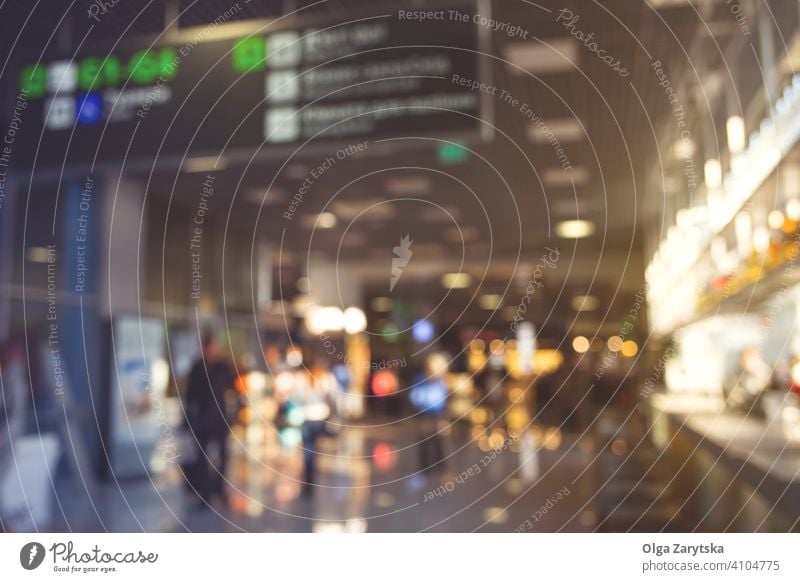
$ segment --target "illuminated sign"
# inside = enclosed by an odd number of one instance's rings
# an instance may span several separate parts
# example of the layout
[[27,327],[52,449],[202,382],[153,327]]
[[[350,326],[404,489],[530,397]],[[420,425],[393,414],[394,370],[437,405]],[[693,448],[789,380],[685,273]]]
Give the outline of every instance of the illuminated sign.
[[390,13],[345,22],[286,30],[254,29],[252,34],[223,38],[224,26],[214,40],[113,52],[104,56],[100,50],[71,60],[58,58],[24,66],[18,78],[29,99],[32,122],[26,125],[26,142],[19,147],[22,164],[32,163],[34,154],[40,166],[117,162],[124,156],[129,160],[164,160],[185,155],[215,155],[225,146],[226,152],[267,157],[285,151],[272,146],[296,146],[306,142],[359,139],[432,133],[478,135],[481,115],[481,94],[448,81],[454,73],[466,78],[480,78],[478,26],[467,21],[407,23]]
[[76,90],[89,91],[110,87],[118,87],[127,82],[138,85],[152,84],[160,78],[171,79],[177,71],[175,50],[170,48],[140,50],[134,53],[128,58],[124,60],[114,54],[105,57],[89,56],[76,61],[59,61],[48,64],[29,65],[23,68],[20,77],[20,89],[27,92],[28,97],[34,99],[50,94],[71,92]]

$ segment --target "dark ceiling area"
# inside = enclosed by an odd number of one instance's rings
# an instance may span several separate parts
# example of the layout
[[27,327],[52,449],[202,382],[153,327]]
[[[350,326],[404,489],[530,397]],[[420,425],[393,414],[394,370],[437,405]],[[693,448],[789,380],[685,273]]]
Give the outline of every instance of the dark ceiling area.
[[[563,260],[545,276],[552,281],[545,304],[555,304],[567,322],[577,321],[569,301],[575,294],[600,296],[602,308],[593,317],[617,324],[643,280],[642,230],[658,227],[645,222],[648,199],[659,199],[662,193],[652,191],[649,172],[659,154],[659,129],[670,114],[670,106],[651,64],[660,59],[668,71],[692,38],[706,4],[620,0],[576,2],[568,9],[553,1],[510,0],[490,3],[492,19],[521,26],[525,38],[497,30],[491,33],[483,60],[488,85],[496,87],[487,124],[494,125],[490,139],[413,136],[369,143],[364,151],[337,163],[336,172],[324,172],[303,194],[291,221],[284,216],[304,182],[330,154],[311,148],[290,156],[266,156],[248,164],[232,156],[216,167],[214,204],[229,211],[235,229],[266,232],[291,268],[309,257],[381,266],[401,237],[409,234],[421,265],[397,292],[438,296],[440,275],[464,264],[483,285],[482,291],[517,296],[546,247],[558,249]],[[3,22],[3,37],[13,44],[14,30],[25,29],[12,54],[54,54],[80,43],[102,46],[174,29],[205,26],[230,7],[228,0],[160,2],[120,3],[96,24],[78,4],[64,15],[38,2],[32,10],[4,7],[3,14],[17,13]],[[207,172],[165,159],[128,170],[149,184],[148,197],[171,201],[170,213],[190,212]],[[295,2],[299,18],[386,10],[435,8],[431,3],[330,0],[326,2]],[[248,2],[235,18],[273,18],[287,11],[284,2]],[[593,222],[594,235],[576,240],[560,238],[554,230],[558,222],[579,219]],[[624,76],[576,38],[588,35],[623,68]],[[442,139],[457,142],[468,151],[463,160],[441,159]],[[519,57],[530,47],[544,47],[540,60],[527,62]],[[333,213],[336,225],[321,228],[320,213]],[[549,142],[535,118],[552,130],[559,143]],[[36,29],[58,33],[37,38]],[[496,98],[504,90],[515,102]]]

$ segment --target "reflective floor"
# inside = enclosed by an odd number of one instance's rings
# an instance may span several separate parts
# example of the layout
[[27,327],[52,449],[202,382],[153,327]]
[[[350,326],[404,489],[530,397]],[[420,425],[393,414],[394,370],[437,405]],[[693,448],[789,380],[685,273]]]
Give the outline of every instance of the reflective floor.
[[90,501],[79,487],[61,488],[54,529],[80,531],[297,531],[407,532],[426,531],[512,531],[518,528],[528,531],[591,531],[597,524],[592,474],[586,469],[593,454],[587,439],[565,436],[537,448],[523,438],[490,451],[482,451],[463,430],[450,429],[444,438],[447,460],[443,469],[419,473],[418,438],[414,424],[408,422],[347,428],[337,438],[325,437],[320,444],[319,483],[308,497],[301,494],[302,457],[299,447],[287,452],[279,444],[272,429],[237,430],[229,441],[228,504],[199,509],[193,506],[176,467],[172,467],[156,480],[141,479],[99,484]]

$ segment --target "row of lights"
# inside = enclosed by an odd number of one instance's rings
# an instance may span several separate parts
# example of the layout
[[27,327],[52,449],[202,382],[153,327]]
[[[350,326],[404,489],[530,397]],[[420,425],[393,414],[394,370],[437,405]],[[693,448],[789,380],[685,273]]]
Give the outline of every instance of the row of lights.
[[[765,227],[756,227],[751,234],[751,217],[743,208],[766,178],[775,170],[783,156],[783,151],[795,142],[800,134],[797,112],[800,108],[800,75],[795,75],[790,85],[776,103],[773,114],[763,120],[758,130],[750,135],[748,147],[744,122],[740,116],[731,116],[726,123],[728,148],[731,154],[731,171],[724,177],[719,159],[709,159],[704,164],[704,181],[708,197],[707,206],[682,209],[678,213],[676,225],[671,227],[649,264],[646,273],[650,286],[649,299],[654,308],[652,325],[656,331],[667,332],[677,321],[690,319],[694,313],[695,287],[704,282],[689,272],[698,257],[706,250],[719,257],[722,240],[717,236],[732,220],[741,246],[750,246],[757,251],[769,244],[769,234]],[[800,193],[796,191],[796,179],[784,179],[782,187],[789,198],[786,209],[786,217],[800,216]],[[674,151],[680,159],[690,159],[694,152],[694,143],[684,140]],[[776,209],[768,217],[768,223],[774,228],[782,217]],[[675,289],[675,280],[681,279],[681,289]],[[783,168],[784,178],[788,178],[790,168]]]
[[[573,309],[578,312],[588,312],[596,310],[599,306],[599,301],[598,297],[591,295],[578,295],[573,298],[571,304]],[[478,297],[478,305],[483,309],[489,311],[493,311],[497,309],[502,305],[503,297],[498,294],[485,294]],[[379,313],[384,313],[389,312],[393,309],[394,303],[392,299],[388,297],[377,297],[372,300],[371,305],[372,310]]]
[[[629,357],[635,356],[639,350],[638,344],[632,340],[624,340],[619,336],[612,336],[606,341],[606,346],[610,352],[616,353],[620,353],[624,356]],[[581,354],[589,351],[594,345],[597,350],[601,349],[602,344],[599,340],[591,341],[586,336],[576,336],[571,343],[574,351]]]
[[315,334],[320,334],[328,332],[344,332],[348,334],[356,334],[365,330],[367,326],[367,320],[366,316],[362,310],[356,307],[349,307],[344,310],[334,306],[325,307],[314,305],[308,308],[305,317],[305,323],[308,330]]
[[[592,221],[580,219],[575,219],[558,222],[555,227],[555,234],[561,238],[568,239],[579,239],[591,236],[596,230],[595,225]],[[305,217],[304,223],[310,228],[331,229],[335,228],[338,222],[337,216],[331,212],[323,212],[317,215]],[[465,237],[465,233],[472,233],[472,230],[463,229],[456,231],[457,236],[450,236],[458,242],[463,238],[474,240],[475,235]],[[455,273],[448,276],[457,276],[464,275],[463,273]],[[456,278],[456,285],[458,285],[458,279]]]

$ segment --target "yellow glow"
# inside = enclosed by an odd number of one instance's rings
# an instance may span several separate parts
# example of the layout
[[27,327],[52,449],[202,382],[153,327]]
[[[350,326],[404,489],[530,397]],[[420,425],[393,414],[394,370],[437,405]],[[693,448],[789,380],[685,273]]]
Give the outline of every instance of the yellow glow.
[[249,391],[258,393],[263,392],[267,385],[267,378],[265,374],[261,372],[257,371],[251,371],[247,376],[246,384]]
[[478,303],[481,308],[485,310],[494,310],[498,308],[501,304],[502,300],[502,296],[495,294],[487,294],[479,297],[478,299]]
[[223,158],[215,156],[209,156],[207,157],[200,157],[188,159],[184,162],[182,169],[185,172],[192,173],[220,171],[226,168],[227,164],[226,160]]
[[505,486],[506,491],[507,491],[513,495],[517,495],[521,493],[525,488],[524,482],[520,479],[515,478],[511,478],[506,481]]
[[337,223],[337,217],[332,213],[328,212],[324,212],[319,215],[317,221],[318,228],[326,229],[330,229],[335,227]]
[[447,373],[449,369],[449,361],[442,353],[432,353],[427,360],[427,368],[430,375],[436,377],[441,376]]
[[783,227],[785,217],[783,213],[779,210],[774,210],[769,213],[768,218],[768,222],[769,226],[773,229],[779,229]]
[[619,352],[622,348],[623,344],[623,340],[618,336],[611,336],[607,341],[607,346],[610,351],[615,352]]
[[375,297],[371,303],[371,307],[374,311],[379,312],[388,312],[392,310],[393,306],[393,300],[387,297]]
[[487,359],[486,354],[482,351],[470,350],[467,355],[467,363],[468,367],[471,372],[476,372],[482,369],[486,365]]
[[[29,247],[26,252],[26,256],[27,260],[37,263],[45,263],[47,262],[51,252],[47,247]],[[54,252],[52,256],[55,256]]]
[[533,359],[533,368],[536,373],[541,374],[548,374],[556,371],[562,364],[564,359],[562,354],[559,350],[551,349],[540,349],[535,352]]
[[484,341],[480,339],[474,339],[469,343],[470,351],[483,352],[486,346]]
[[786,205],[786,213],[789,218],[794,221],[800,220],[800,199],[794,198],[788,201]]
[[508,511],[501,507],[491,507],[484,510],[483,515],[484,521],[495,524],[502,524],[508,522]]
[[343,318],[344,318],[343,323],[345,331],[350,334],[360,333],[366,329],[367,323],[366,317],[363,311],[356,307],[349,307],[344,311]]
[[299,295],[293,299],[291,308],[294,315],[298,317],[305,317],[310,309],[315,306],[313,300],[309,295]]
[[800,360],[792,365],[791,370],[791,375],[792,381],[796,384],[800,385]]
[[638,346],[636,342],[632,340],[627,340],[622,344],[621,349],[622,354],[627,357],[631,357],[635,356],[638,352]]
[[494,429],[489,438],[489,443],[492,448],[496,448],[501,446],[504,441],[506,436],[505,432],[501,429]]
[[340,331],[344,328],[345,322],[344,314],[340,308],[336,307],[327,307],[311,306],[306,313],[305,320],[306,326],[311,333],[320,334],[329,331]]
[[728,118],[726,125],[729,150],[732,154],[736,154],[744,150],[746,141],[744,120],[739,116],[732,116]]
[[579,312],[592,311],[596,310],[599,305],[599,300],[596,296],[588,295],[578,295],[573,298],[571,303],[574,310]]
[[487,409],[483,407],[478,406],[473,408],[470,413],[470,419],[473,424],[477,426],[486,424],[488,420],[489,415]]
[[501,354],[504,352],[505,346],[502,340],[496,339],[491,341],[490,346],[490,352],[493,354]]
[[590,344],[589,340],[583,336],[577,336],[573,339],[572,346],[575,352],[580,353],[585,353],[589,350]]
[[753,247],[756,252],[761,253],[766,252],[769,246],[770,236],[768,229],[760,225],[759,227],[755,228],[753,234]]
[[467,273],[450,273],[443,275],[441,281],[443,286],[448,289],[462,289],[470,286],[472,282],[472,277]]
[[562,438],[561,431],[556,427],[552,427],[547,429],[544,435],[543,441],[543,445],[546,449],[550,450],[554,450],[558,449],[562,442]]
[[591,221],[583,220],[570,220],[559,222],[554,229],[558,237],[569,239],[575,239],[584,238],[592,235],[595,230],[595,225]]
[[525,428],[530,421],[530,419],[525,406],[521,405],[513,405],[506,415],[506,423],[509,433],[513,431],[519,433]]
[[722,172],[719,160],[715,159],[710,159],[705,162],[704,169],[705,182],[708,189],[717,189],[721,187],[722,183]]

